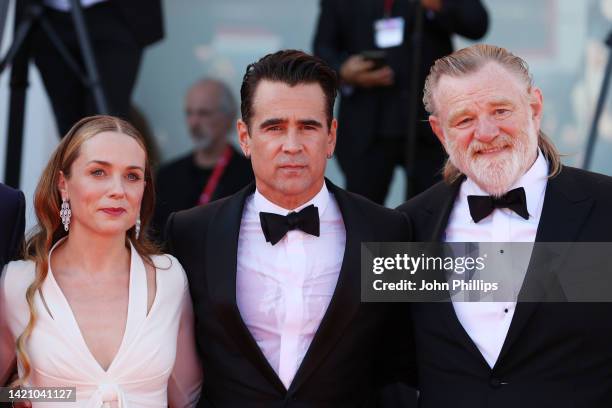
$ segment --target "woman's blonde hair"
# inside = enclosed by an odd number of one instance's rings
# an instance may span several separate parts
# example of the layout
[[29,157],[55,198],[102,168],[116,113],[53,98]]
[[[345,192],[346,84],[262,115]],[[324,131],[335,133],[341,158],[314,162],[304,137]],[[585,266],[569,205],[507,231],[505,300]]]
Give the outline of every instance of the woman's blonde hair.
[[[425,108],[430,114],[435,114],[437,108],[435,104],[434,92],[442,76],[461,77],[477,72],[490,62],[495,62],[517,76],[525,85],[528,93],[533,86],[533,80],[527,64],[524,60],[501,47],[484,44],[477,44],[472,46],[459,50],[445,57],[438,59],[431,68],[425,82],[423,100]],[[538,133],[538,145],[544,155],[547,159],[549,164],[549,177],[553,177],[561,171],[561,155],[548,136],[541,129]],[[447,159],[443,172],[444,180],[450,184],[463,174]]]
[[[57,146],[43,172],[37,186],[34,197],[34,207],[38,222],[34,232],[26,241],[25,258],[35,262],[35,278],[26,291],[26,299],[30,314],[28,323],[24,331],[17,339],[17,358],[24,372],[14,385],[23,385],[31,374],[30,360],[26,352],[26,344],[36,324],[37,312],[34,306],[35,295],[40,289],[47,275],[49,259],[48,255],[51,248],[58,240],[67,235],[63,228],[59,214],[62,200],[58,187],[60,170],[66,178],[70,178],[72,165],[79,155],[82,144],[99,133],[110,131],[121,133],[136,140],[146,153],[147,151],[143,137],[131,124],[119,118],[103,115],[85,117],[75,124]],[[145,163],[145,183],[140,213],[142,234],[136,239],[135,227],[130,228],[126,235],[126,246],[129,238],[136,250],[147,262],[151,263],[151,255],[159,253],[158,248],[147,238],[146,229],[154,210],[155,192],[150,164],[147,156]]]

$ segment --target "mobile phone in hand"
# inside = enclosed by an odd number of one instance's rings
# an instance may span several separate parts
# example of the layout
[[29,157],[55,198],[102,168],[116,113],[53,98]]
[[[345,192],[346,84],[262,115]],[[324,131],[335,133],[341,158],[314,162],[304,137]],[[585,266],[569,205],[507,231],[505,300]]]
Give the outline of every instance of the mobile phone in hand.
[[365,59],[363,60],[371,61],[374,63],[370,70],[376,70],[381,68],[387,65],[386,54],[385,50],[369,50],[361,52],[361,56]]

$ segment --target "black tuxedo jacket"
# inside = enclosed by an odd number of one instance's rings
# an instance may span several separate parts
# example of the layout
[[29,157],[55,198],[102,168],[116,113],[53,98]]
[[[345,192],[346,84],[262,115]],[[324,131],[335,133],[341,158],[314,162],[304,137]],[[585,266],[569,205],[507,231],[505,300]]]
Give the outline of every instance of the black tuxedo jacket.
[[25,223],[25,199],[22,192],[11,188],[3,184],[0,184],[0,272],[4,265],[18,256],[23,242]]
[[[121,18],[132,33],[138,44],[142,47],[149,45],[163,38],[164,34],[164,30],[162,8],[162,0],[108,0],[108,1],[118,17]],[[43,4],[42,0],[28,0],[32,4]]]
[[[22,192],[11,188],[5,185],[0,183],[0,275],[5,264],[19,257],[24,237],[25,219],[25,198]],[[11,404],[0,402],[0,408],[9,408]]]
[[267,361],[242,319],[236,304],[236,263],[238,238],[245,199],[255,191],[253,183],[234,195],[203,206],[171,214],[166,229],[169,248],[187,271],[196,319],[196,337],[204,372],[204,382],[199,407],[331,407],[377,407],[377,386],[395,380],[396,368],[405,362],[409,345],[404,332],[409,325],[398,317],[397,304],[360,303],[360,242],[373,241],[404,241],[410,238],[410,225],[402,214],[379,206],[359,196],[347,192],[327,182],[328,188],[338,203],[346,228],[346,243],[343,261],[334,295],[307,353],[288,391]]
[[[518,407],[528,408],[553,407],[612,407],[612,303],[531,303],[519,301],[499,357],[494,367],[490,368],[456,317],[451,303],[413,304],[412,313],[416,346],[421,407],[491,408]],[[612,242],[612,178],[565,166],[561,173],[548,181],[541,217],[536,236],[536,242]],[[398,208],[412,218],[416,241],[439,241],[442,237],[463,178],[451,185],[439,183]]]
[[[385,49],[387,62],[394,72],[394,85],[389,87],[357,88],[342,93],[339,110],[339,121],[341,125],[336,152],[340,156],[354,157],[366,153],[376,136],[382,134],[405,135],[407,131],[406,117],[409,107],[409,98],[412,92],[422,95],[425,78],[435,60],[452,52],[451,35],[458,34],[474,40],[484,36],[488,25],[488,15],[480,0],[443,0],[443,10],[423,19],[423,27],[418,89],[410,89],[413,50],[412,46],[415,16],[415,2],[408,0],[394,0],[392,16],[402,16],[405,20],[404,43],[400,46]],[[349,56],[376,49],[374,38],[374,22],[383,17],[385,0],[320,0],[320,13],[313,43],[314,53],[325,60],[337,71]],[[434,145],[438,143],[427,123],[418,121],[417,132],[422,141]],[[416,119],[426,119],[427,115],[420,102]]]

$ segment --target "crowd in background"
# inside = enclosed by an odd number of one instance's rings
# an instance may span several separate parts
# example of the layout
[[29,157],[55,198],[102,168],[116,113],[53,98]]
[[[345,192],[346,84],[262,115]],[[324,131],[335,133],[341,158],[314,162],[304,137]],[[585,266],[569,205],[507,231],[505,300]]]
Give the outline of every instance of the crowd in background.
[[[396,166],[403,169],[407,175],[406,198],[421,192],[438,180],[446,156],[425,122],[426,114],[421,101],[423,81],[433,61],[452,51],[451,38],[457,34],[473,39],[482,38],[488,27],[487,11],[479,0],[367,1],[360,3],[338,0],[320,1],[319,15],[312,39],[313,51],[334,68],[341,81],[339,110],[340,138],[336,155],[348,189],[384,205]],[[151,232],[159,238],[165,221],[170,213],[229,195],[252,180],[252,174],[241,153],[232,147],[231,137],[235,133],[236,106],[230,84],[218,79],[202,77],[186,91],[184,102],[185,123],[192,138],[192,152],[171,163],[158,164],[159,149],[146,117],[129,105],[143,50],[163,37],[162,0],[123,3],[112,0],[82,2],[95,59],[108,106],[108,112],[133,122],[147,139],[148,150],[156,167],[158,204]],[[33,60],[39,68],[52,105],[60,135],[64,135],[79,118],[98,112],[91,88],[80,82],[42,28],[36,25],[31,39]],[[68,1],[44,0],[45,14],[53,27],[58,27],[60,40],[68,45],[68,52],[84,65]],[[394,28],[380,25],[385,21],[400,25]],[[384,36],[398,36],[391,43]],[[23,2],[20,8],[36,2]],[[167,104],[181,104],[168,99]]]

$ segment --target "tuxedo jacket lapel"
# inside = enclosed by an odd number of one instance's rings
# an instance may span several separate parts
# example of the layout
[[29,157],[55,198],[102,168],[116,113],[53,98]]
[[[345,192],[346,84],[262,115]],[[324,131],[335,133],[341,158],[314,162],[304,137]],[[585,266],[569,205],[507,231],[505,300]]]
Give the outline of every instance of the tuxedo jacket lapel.
[[298,389],[308,378],[325,358],[339,340],[343,332],[344,327],[349,323],[359,308],[360,302],[360,254],[361,242],[366,241],[369,235],[362,218],[366,214],[360,214],[348,198],[345,192],[326,180],[327,187],[337,201],[344,223],[346,231],[346,242],[342,265],[334,293],[325,314],[289,389],[290,393]]
[[[586,220],[593,204],[593,199],[589,197],[568,173],[562,170],[560,174],[548,181],[545,194],[542,212],[536,236],[536,242],[573,242],[577,240],[580,229]],[[539,302],[520,302],[526,284],[521,291],[513,319],[498,359],[498,363],[502,361],[518,338],[529,318],[538,308]],[[526,281],[535,277],[533,269],[530,267],[525,277]],[[535,265],[543,265],[539,261]]]
[[[584,223],[593,204],[593,200],[582,189],[568,173],[562,171],[559,175],[549,180],[546,189],[542,212],[536,236],[536,242],[572,242],[576,240],[581,227]],[[431,218],[422,220],[423,225],[433,225],[420,238],[421,240],[442,241],[454,203],[464,177],[451,185],[445,187],[439,194],[438,199],[431,200],[430,204],[423,215]],[[529,318],[535,311],[540,303],[534,302],[522,302],[520,293],[514,316],[495,367],[502,363],[519,337]],[[451,303],[447,301],[441,308],[447,325],[478,357],[486,365],[484,359],[457,318]],[[525,280],[533,278],[533,273],[527,272]],[[535,265],[543,265],[536,261]]]
[[549,180],[547,186],[541,218],[536,237],[536,242],[574,242],[581,228],[585,222],[593,203],[592,197],[588,196],[583,190],[569,174],[562,171],[559,175]]
[[[428,211],[432,219],[427,224],[434,226],[424,238],[428,241],[435,242],[443,242],[446,228],[453,208],[462,183],[465,181],[465,176],[462,175],[450,185],[443,185],[443,189],[440,193],[439,199],[431,200]],[[441,318],[452,333],[454,338],[461,340],[465,346],[475,357],[479,359],[484,366],[488,368],[488,364],[458,319],[455,312],[451,301],[444,301],[439,304]]]
[[[208,290],[215,310],[233,339],[238,342],[245,355],[280,392],[287,392],[276,373],[270,365],[243,321],[236,303],[236,282],[238,241],[241,219],[246,198],[254,192],[254,183],[227,201],[218,211],[210,225],[207,237],[214,237],[208,240],[207,246],[206,273]],[[335,290],[329,305],[310,346],[289,388],[289,392],[294,392],[304,383],[340,339],[343,329],[351,320],[359,308],[360,302],[360,243],[367,240],[369,234],[362,221],[365,214],[360,214],[343,191],[327,180],[327,187],[334,196],[341,211],[346,230],[346,244],[341,268]]]
[[276,373],[270,365],[242,319],[236,301],[236,283],[238,240],[245,199],[255,191],[255,183],[251,184],[229,199],[219,208],[209,226],[206,254],[206,275],[208,291],[214,308],[220,319],[223,323],[231,338],[235,340],[244,354],[262,373],[279,392],[286,393],[285,388]]
[[431,211],[434,215],[434,220],[436,220],[429,239],[432,242],[442,242],[444,238],[444,235],[449,219],[451,213],[462,183],[465,179],[465,176],[461,176],[450,185],[446,187],[445,193],[439,202],[431,202]]

